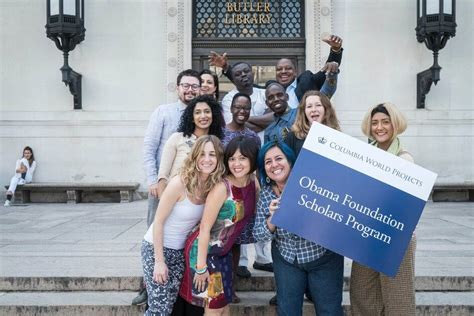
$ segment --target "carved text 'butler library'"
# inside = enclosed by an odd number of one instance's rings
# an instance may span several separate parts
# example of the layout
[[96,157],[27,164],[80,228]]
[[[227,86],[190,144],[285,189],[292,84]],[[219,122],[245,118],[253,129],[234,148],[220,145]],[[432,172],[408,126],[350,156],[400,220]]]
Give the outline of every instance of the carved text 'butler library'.
[[229,0],[225,1],[221,0],[194,0],[193,5],[194,31],[193,38],[198,39],[237,38],[247,38],[251,37],[258,38],[304,38],[304,0],[245,0]]
[[227,24],[268,24],[271,22],[270,3],[266,2],[242,1],[235,1],[233,2],[226,2],[226,8],[227,10],[224,23]]

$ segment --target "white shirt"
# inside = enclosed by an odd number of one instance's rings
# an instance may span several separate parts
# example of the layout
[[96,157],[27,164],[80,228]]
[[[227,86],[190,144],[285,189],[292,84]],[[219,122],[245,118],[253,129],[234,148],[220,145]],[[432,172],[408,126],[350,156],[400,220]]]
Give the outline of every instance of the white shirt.
[[[267,108],[265,101],[266,100],[265,95],[265,89],[253,88],[253,92],[250,96],[251,100],[251,111],[250,116],[259,116],[263,114]],[[226,94],[222,101],[222,105],[224,117],[226,124],[230,123],[232,120],[232,114],[230,110],[231,105],[234,95],[238,93],[238,89],[233,89]]]
[[[204,204],[199,205],[193,204],[187,197],[181,201],[176,202],[171,212],[165,222],[163,227],[163,246],[167,248],[178,250],[183,249],[188,235],[197,224],[201,220],[204,208]],[[149,228],[144,237],[145,240],[153,244],[153,222]]]
[[299,102],[295,92],[295,90],[297,86],[297,80],[295,79],[286,89],[286,93],[287,93],[289,97],[288,101],[288,105],[292,108],[297,108],[299,104]]

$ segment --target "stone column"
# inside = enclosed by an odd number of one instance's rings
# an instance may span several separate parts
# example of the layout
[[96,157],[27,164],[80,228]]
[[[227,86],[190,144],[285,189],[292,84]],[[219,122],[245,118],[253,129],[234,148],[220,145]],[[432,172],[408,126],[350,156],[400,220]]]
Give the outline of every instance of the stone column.
[[178,73],[185,69],[191,68],[192,54],[192,6],[191,1],[179,0],[168,0],[166,3],[166,13],[164,17],[166,20],[166,29],[165,31],[167,35],[166,48],[166,75],[168,84],[167,87],[167,101],[172,102],[176,100],[176,80]]
[[324,66],[324,62],[326,61],[329,54],[329,46],[321,41],[322,38],[333,33],[333,9],[332,0],[309,0],[305,2],[305,25],[306,35],[305,33],[306,41],[306,68],[314,72]]

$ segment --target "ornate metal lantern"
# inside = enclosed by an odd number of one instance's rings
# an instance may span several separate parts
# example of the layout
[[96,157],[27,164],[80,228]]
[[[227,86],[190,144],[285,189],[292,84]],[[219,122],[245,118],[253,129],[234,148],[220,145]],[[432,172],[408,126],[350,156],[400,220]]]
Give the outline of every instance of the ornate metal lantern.
[[82,75],[74,71],[68,64],[68,53],[74,49],[76,45],[83,41],[85,36],[84,19],[84,0],[47,0],[47,12],[46,31],[47,37],[54,41],[57,48],[63,52],[64,60],[64,64],[60,69],[62,73],[62,80],[69,89],[74,98],[74,109],[82,109],[82,100],[81,81]]
[[428,69],[417,74],[417,108],[425,108],[425,96],[429,92],[433,81],[436,85],[440,78],[440,72],[441,68],[438,62],[438,53],[446,44],[449,38],[455,36],[456,25],[455,20],[455,10],[456,0],[417,0],[417,21],[416,34],[418,42],[424,43],[429,50],[433,51],[434,61],[433,65]]

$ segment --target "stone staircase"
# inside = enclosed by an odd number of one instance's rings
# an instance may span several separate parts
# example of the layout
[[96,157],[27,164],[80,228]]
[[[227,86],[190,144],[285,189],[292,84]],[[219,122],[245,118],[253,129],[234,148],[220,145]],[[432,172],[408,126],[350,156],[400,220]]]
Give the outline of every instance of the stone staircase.
[[[146,226],[144,216],[148,201],[138,201],[133,203],[79,204],[44,204],[22,205],[6,208],[0,206],[0,315],[101,315],[143,315],[143,307],[130,305],[141,283],[140,246]],[[418,240],[416,260],[417,315],[474,315],[474,297],[473,293],[474,263],[472,202],[446,203],[435,203],[429,202],[416,231]],[[272,273],[257,271],[250,268],[253,276],[249,279],[238,279],[237,290],[243,302],[231,306],[232,315],[276,315],[275,307],[267,305],[274,292],[274,282]],[[349,316],[349,303],[348,286],[351,262],[346,258],[345,263],[344,309]],[[314,315],[312,304],[305,302],[304,315]],[[248,247],[249,261],[253,262],[253,247]]]
[[[140,282],[140,277],[2,277],[0,281],[0,315],[121,315],[143,315],[143,306],[131,306],[130,303],[135,295]],[[473,277],[448,276],[440,277],[421,276],[416,278],[416,285],[417,315],[472,315],[474,311],[474,296],[472,290]],[[274,294],[273,274],[264,272],[254,271],[252,277],[248,279],[239,279],[237,283],[238,296],[243,300],[240,304],[231,304],[231,315],[276,315],[275,307],[268,305],[268,301]],[[350,315],[348,288],[350,279],[346,276],[345,278],[343,303],[346,315]],[[308,301],[304,302],[304,315],[314,315],[313,305]]]

